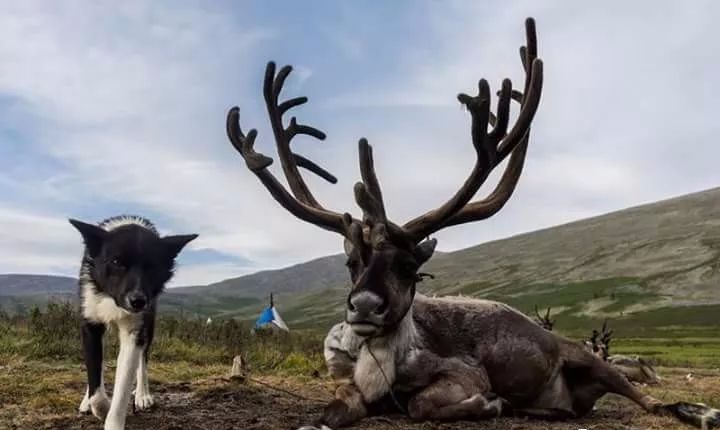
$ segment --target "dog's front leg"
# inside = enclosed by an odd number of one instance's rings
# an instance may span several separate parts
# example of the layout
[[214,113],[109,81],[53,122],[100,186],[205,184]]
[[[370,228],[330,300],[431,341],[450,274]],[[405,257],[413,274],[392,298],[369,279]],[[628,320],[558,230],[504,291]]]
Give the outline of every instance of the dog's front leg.
[[104,430],[123,430],[124,428],[133,381],[142,355],[143,349],[142,345],[138,345],[138,337],[134,327],[130,327],[124,324],[119,324],[120,350],[118,355],[115,381],[111,406],[105,421]]
[[141,411],[150,409],[154,404],[154,400],[149,388],[148,373],[148,359],[149,351],[154,335],[154,312],[145,314],[142,327],[138,339],[141,341],[136,343],[143,343],[143,353],[137,368],[136,385],[134,396],[134,405],[137,410]]
[[147,355],[145,352],[140,360],[137,369],[136,382],[136,386],[134,398],[134,403],[137,410],[143,411],[151,408],[154,404],[154,399],[150,392],[147,369]]
[[105,330],[105,325],[101,323],[95,323],[84,319],[81,326],[81,335],[83,347],[84,358],[86,366],[88,383],[85,395],[80,405],[79,409],[80,413],[91,413],[101,419],[105,419],[109,409],[110,401],[106,393],[103,381],[102,369],[103,351],[102,341]]

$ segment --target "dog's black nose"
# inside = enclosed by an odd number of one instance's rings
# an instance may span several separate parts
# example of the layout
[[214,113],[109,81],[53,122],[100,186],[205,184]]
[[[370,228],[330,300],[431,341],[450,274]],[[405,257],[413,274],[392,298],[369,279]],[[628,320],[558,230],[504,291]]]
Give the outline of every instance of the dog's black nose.
[[147,303],[147,301],[145,297],[141,295],[133,295],[128,298],[128,301],[132,310],[136,311],[140,311],[144,309]]

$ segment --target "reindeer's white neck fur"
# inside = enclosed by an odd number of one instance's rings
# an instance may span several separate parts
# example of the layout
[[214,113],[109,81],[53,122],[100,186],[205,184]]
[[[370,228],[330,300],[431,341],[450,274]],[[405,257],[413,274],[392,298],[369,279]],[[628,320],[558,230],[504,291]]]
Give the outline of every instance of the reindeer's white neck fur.
[[369,403],[377,400],[389,392],[397,377],[397,368],[399,359],[407,355],[416,346],[419,336],[413,320],[412,307],[395,330],[391,333],[382,337],[369,339],[363,343],[359,352],[353,378],[355,384],[362,394],[365,402]]

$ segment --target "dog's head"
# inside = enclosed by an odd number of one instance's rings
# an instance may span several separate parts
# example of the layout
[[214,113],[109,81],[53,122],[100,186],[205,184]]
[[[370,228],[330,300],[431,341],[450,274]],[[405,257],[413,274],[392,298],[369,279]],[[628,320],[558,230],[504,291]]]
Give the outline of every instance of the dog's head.
[[164,288],[166,282],[172,277],[176,257],[186,244],[195,239],[197,235],[179,235],[160,237],[154,230],[138,224],[131,223],[108,230],[98,226],[71,219],[70,223],[81,233],[86,247],[86,258],[89,263],[88,274],[96,285],[98,292],[106,294],[114,299],[116,305],[130,312],[138,313],[150,308]]

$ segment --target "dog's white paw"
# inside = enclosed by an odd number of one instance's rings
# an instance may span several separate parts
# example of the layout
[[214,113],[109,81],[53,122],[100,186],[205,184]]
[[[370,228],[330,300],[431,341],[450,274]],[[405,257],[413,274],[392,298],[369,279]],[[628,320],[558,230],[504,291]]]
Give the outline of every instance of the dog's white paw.
[[125,424],[123,420],[115,419],[108,417],[108,418],[105,422],[103,429],[106,430],[124,430]]
[[134,402],[136,410],[141,411],[147,410],[151,408],[155,404],[154,399],[152,395],[148,393],[137,393],[136,391],[134,398]]
[[89,396],[87,390],[78,408],[79,413],[82,414],[86,414],[90,413],[90,407]]
[[89,398],[88,402],[93,415],[101,420],[105,420],[106,417],[110,408],[110,400],[107,395],[103,390],[100,390],[93,395],[93,396]]

